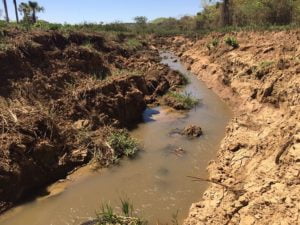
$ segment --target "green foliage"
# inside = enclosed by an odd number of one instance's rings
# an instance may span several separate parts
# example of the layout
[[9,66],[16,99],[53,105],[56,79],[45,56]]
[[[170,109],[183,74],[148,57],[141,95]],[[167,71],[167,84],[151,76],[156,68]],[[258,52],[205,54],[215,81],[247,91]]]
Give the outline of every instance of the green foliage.
[[116,131],[111,134],[107,139],[108,143],[113,150],[114,148],[115,154],[119,157],[120,157],[124,155],[128,157],[132,157],[137,153],[139,149],[137,140],[131,137],[130,136],[128,132],[124,130],[120,130],[122,131]]
[[137,39],[133,38],[129,39],[128,39],[125,44],[125,48],[126,47],[130,49],[137,49],[143,46],[141,42]]
[[213,48],[215,48],[219,45],[220,41],[219,39],[213,39],[212,41],[207,44],[207,48],[210,50]]
[[44,30],[59,30],[63,28],[63,25],[62,24],[52,23],[51,23],[41,20],[37,21],[33,26],[34,28],[38,28]]
[[264,69],[268,68],[273,64],[275,63],[272,61],[262,61],[260,64],[260,68]]
[[219,39],[214,39],[212,42],[212,46],[215,47],[217,47],[219,44]]
[[133,205],[128,201],[130,200],[125,199],[121,199],[121,206],[123,214],[128,217],[133,215]]
[[145,32],[145,31],[147,28],[147,23],[148,19],[146,17],[142,16],[138,16],[134,18],[134,19],[136,23],[136,31],[139,33]]
[[225,39],[225,43],[230,46],[234,48],[235,49],[239,47],[239,44],[236,38],[232,37],[228,37]]
[[45,9],[36,2],[34,1],[28,1],[28,3],[21,2],[19,5],[18,9],[19,11],[23,16],[23,23],[31,23],[33,24],[37,22],[37,18],[36,14],[39,12],[43,12],[44,10]]
[[220,11],[219,6],[218,4],[214,5],[205,5],[203,11],[198,13],[195,19],[196,19],[196,29],[199,30],[208,30],[216,28],[219,26],[220,15]]
[[187,110],[191,109],[196,106],[199,102],[199,100],[192,97],[190,93],[186,93],[182,94],[177,92],[170,91],[172,92],[168,92],[163,98],[163,102],[167,105],[176,109],[183,110]]
[[106,204],[102,206],[101,210],[98,214],[97,212],[97,217],[95,221],[96,225],[108,225],[112,224],[125,225],[145,225],[148,223],[147,222],[137,217],[133,217],[133,208],[132,204],[130,204],[128,200],[121,200],[121,206],[123,215],[116,213],[110,205]]

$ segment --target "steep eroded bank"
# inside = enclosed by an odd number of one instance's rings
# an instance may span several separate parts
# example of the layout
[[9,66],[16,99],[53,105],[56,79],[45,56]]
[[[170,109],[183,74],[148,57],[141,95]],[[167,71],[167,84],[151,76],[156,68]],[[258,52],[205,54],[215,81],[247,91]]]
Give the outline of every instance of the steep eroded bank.
[[125,40],[106,38],[102,35],[75,33],[63,34],[56,32],[35,32],[5,31],[5,43],[10,47],[0,52],[0,128],[0,213],[12,206],[25,195],[41,187],[64,177],[75,168],[89,162],[96,153],[100,158],[100,163],[104,166],[110,163],[113,159],[112,153],[105,144],[104,138],[107,134],[107,126],[117,129],[134,125],[140,121],[147,104],[155,102],[158,97],[164,94],[171,88],[184,84],[184,79],[178,72],[172,71],[166,66],[159,65],[159,55],[158,51],[143,43],[137,48],[128,47]]
[[[185,224],[281,224],[300,224],[300,200],[299,196],[300,190],[300,91],[300,30],[292,31],[270,32],[243,32],[226,34],[214,33],[195,42],[181,37],[160,40],[160,44],[165,47],[173,49],[186,63],[187,67],[219,95],[230,104],[235,113],[235,117],[230,122],[216,160],[209,164],[210,180],[221,183],[226,186],[214,184],[206,191],[201,202],[193,204]],[[239,48],[233,48],[227,45],[224,40],[228,37],[234,37],[239,44]]]

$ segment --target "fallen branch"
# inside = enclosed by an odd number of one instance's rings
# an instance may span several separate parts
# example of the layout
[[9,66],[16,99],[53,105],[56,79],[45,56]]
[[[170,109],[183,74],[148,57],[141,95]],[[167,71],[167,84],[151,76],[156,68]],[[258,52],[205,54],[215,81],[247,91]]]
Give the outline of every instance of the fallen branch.
[[220,182],[210,179],[200,178],[202,177],[186,176],[193,179],[193,181],[207,182],[219,185],[227,189],[230,189],[230,187],[224,184],[223,184]]
[[222,183],[212,179],[208,179],[204,178],[191,176],[186,176],[193,179],[193,181],[203,182],[207,182],[222,186],[224,188],[227,190],[231,191],[233,193],[238,196],[239,196],[245,193],[245,190],[236,190],[231,187],[227,186],[228,185],[222,184]]

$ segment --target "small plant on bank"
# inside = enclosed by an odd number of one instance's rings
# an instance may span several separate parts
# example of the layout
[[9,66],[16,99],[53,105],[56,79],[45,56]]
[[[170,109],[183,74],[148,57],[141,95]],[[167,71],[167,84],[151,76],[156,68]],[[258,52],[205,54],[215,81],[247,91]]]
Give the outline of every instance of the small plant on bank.
[[187,93],[182,94],[177,92],[168,92],[163,98],[163,103],[175,109],[180,110],[187,110],[191,109],[196,106],[199,102],[199,100],[192,97],[191,94]]
[[137,153],[139,149],[137,140],[131,137],[130,136],[128,132],[124,130],[120,130],[122,131],[115,131],[111,133],[107,140],[109,145],[115,152],[116,156],[120,157],[124,155],[128,157],[132,157]]
[[272,61],[262,61],[260,64],[260,68],[263,69],[269,68],[273,63],[274,65],[274,62]]
[[212,50],[212,49],[217,47],[218,46],[220,41],[218,40],[220,39],[214,39],[206,45],[208,49],[208,50]]
[[217,47],[219,44],[219,39],[214,39],[211,44],[212,44],[213,47]]
[[239,44],[236,38],[232,37],[228,37],[225,39],[225,43],[230,46],[234,48],[234,49],[239,48]]
[[137,217],[133,216],[133,207],[131,203],[127,200],[121,200],[121,204],[122,214],[120,214],[116,213],[110,205],[106,204],[102,206],[101,211],[102,212],[97,213],[97,217],[94,224],[97,225],[115,224],[124,225],[145,225],[148,223],[147,222]]

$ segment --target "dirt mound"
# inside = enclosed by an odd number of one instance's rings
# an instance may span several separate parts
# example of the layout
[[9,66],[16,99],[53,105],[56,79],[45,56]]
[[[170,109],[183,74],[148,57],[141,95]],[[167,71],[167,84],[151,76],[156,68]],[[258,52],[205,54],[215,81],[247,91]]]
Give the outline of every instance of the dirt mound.
[[[166,66],[158,65],[158,52],[150,49],[147,45],[143,45],[143,57],[136,51],[128,50],[113,40],[109,40],[97,34],[72,33],[66,36],[56,32],[36,32],[34,33],[13,33],[10,42],[14,44],[14,48],[0,52],[0,130],[0,212],[4,211],[25,195],[41,187],[64,177],[75,168],[88,162],[96,153],[100,158],[101,164],[106,165],[112,160],[111,152],[105,144],[104,138],[107,133],[106,126],[112,126],[118,128],[133,126],[141,120],[142,113],[149,102],[154,102],[158,96],[163,94],[169,89],[181,84],[184,79],[176,72],[170,71]],[[125,73],[119,75],[120,68],[126,68]],[[140,67],[140,73],[133,70]],[[131,67],[127,66],[130,60]],[[159,86],[162,81],[163,87]]]
[[[235,116],[227,127],[226,136],[223,141],[216,160],[209,165],[210,179],[221,183],[230,188],[214,184],[206,191],[201,202],[192,205],[186,224],[299,224],[299,194],[300,190],[299,175],[299,164],[300,148],[299,144],[300,120],[300,94],[299,90],[300,84],[299,68],[300,64],[299,30],[280,32],[244,32],[225,34],[216,33],[205,37],[196,42],[179,38],[165,40],[166,45],[172,47],[193,72],[233,107]],[[226,37],[235,37],[240,47],[235,49],[225,43]]]
[[181,135],[184,135],[188,137],[199,137],[203,134],[202,130],[200,126],[192,125],[185,127],[181,133],[183,134]]

